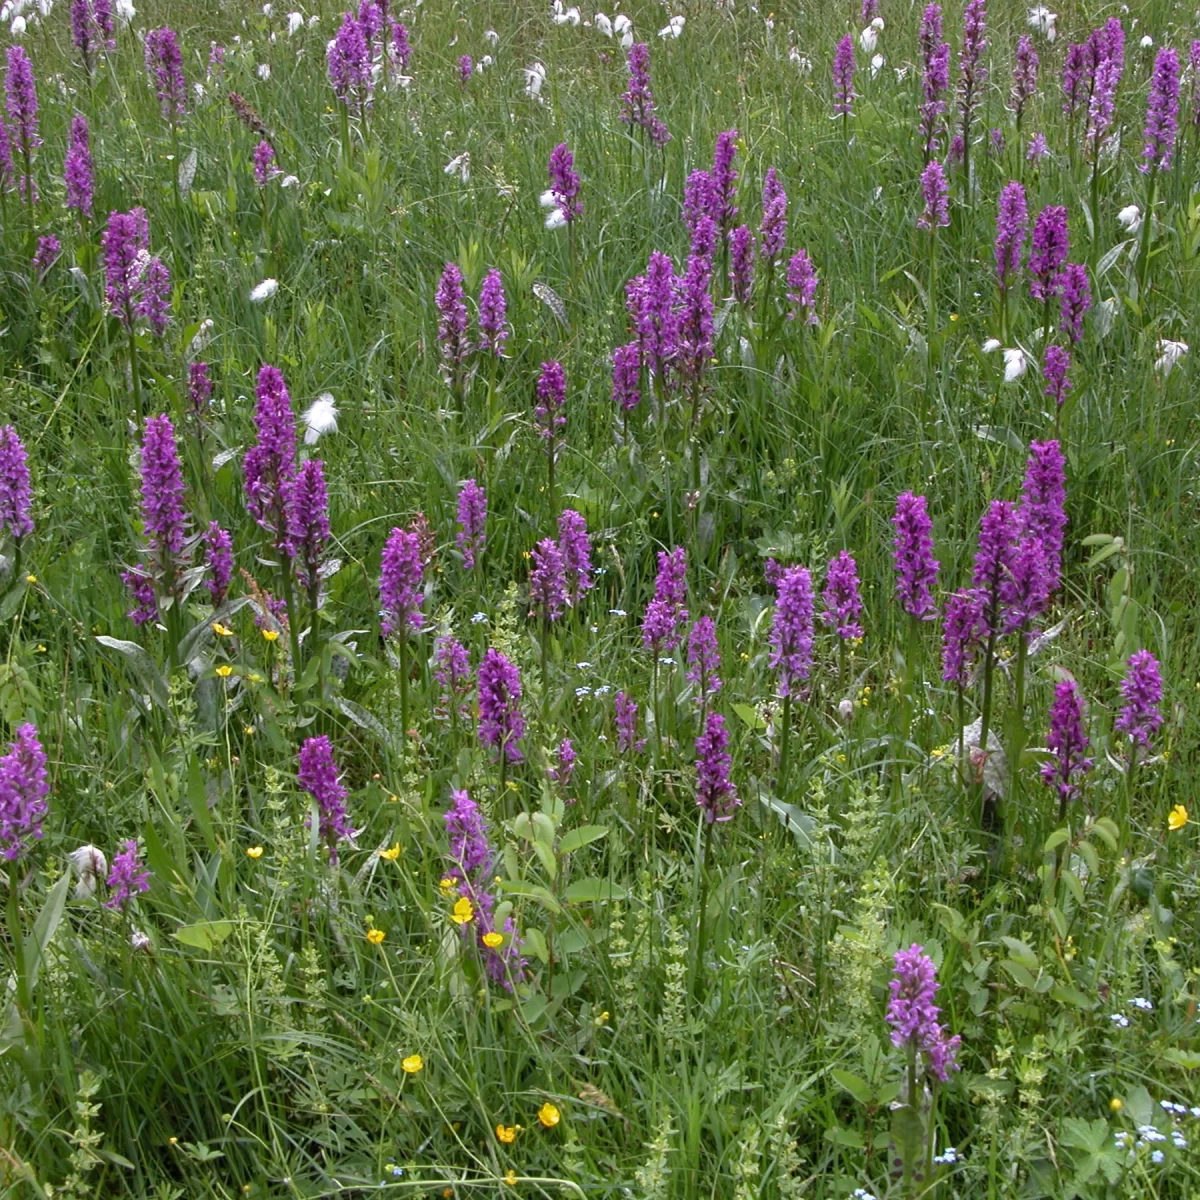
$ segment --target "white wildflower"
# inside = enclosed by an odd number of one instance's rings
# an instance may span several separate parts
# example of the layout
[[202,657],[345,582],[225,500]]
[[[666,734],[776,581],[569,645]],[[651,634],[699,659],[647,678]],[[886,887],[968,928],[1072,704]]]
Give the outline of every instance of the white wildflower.
[[189,359],[194,359],[205,350],[211,341],[214,324],[213,319],[204,319],[201,323],[189,346],[187,354]]
[[541,62],[536,62],[523,71],[526,78],[526,94],[531,97],[538,98],[546,80],[547,74],[545,66]]
[[256,74],[259,79],[263,81],[269,80],[271,76],[271,66],[267,63],[260,63],[256,68]]
[[1142,37],[1139,44],[1142,49],[1149,49],[1153,47],[1154,41],[1152,37],[1147,34]]
[[873,55],[876,49],[879,33],[873,26],[869,26],[862,30],[859,36],[859,45],[864,54]]
[[613,26],[611,21],[605,13],[601,12],[596,12],[593,23],[595,28],[604,36],[608,38],[613,38]]
[[273,297],[279,289],[278,281],[273,278],[267,278],[262,281],[251,290],[249,298],[252,303],[261,303]]
[[123,24],[128,25],[136,15],[136,10],[131,0],[116,0],[116,15]]
[[885,59],[882,54],[876,53],[871,59],[869,64],[871,76],[873,79],[885,65]]
[[1036,32],[1044,36],[1048,41],[1053,42],[1057,35],[1056,26],[1057,14],[1052,12],[1043,4],[1030,9],[1028,15],[1028,23]]
[[1136,234],[1140,229],[1142,222],[1142,214],[1139,205],[1133,204],[1122,208],[1117,215],[1118,222],[1128,231]]
[[628,51],[632,45],[634,39],[632,22],[629,17],[623,14],[618,14],[613,21],[613,31],[619,37],[622,48]]
[[10,27],[11,33],[14,38],[19,38],[25,34],[27,27],[27,22],[24,16],[18,15],[13,20]]
[[686,21],[685,16],[679,15],[671,18],[666,26],[659,31],[659,37],[663,39],[676,39],[680,37],[683,31]]
[[133,930],[131,937],[131,945],[134,950],[149,953],[153,948],[151,939],[147,934],[141,931]]
[[490,29],[486,31],[485,30],[484,39],[494,46],[498,45],[499,40],[499,34],[494,29]]
[[333,396],[329,393],[322,393],[303,414],[302,420],[307,429],[303,438],[306,445],[315,444],[323,434],[337,432],[339,411],[335,405]]
[[74,893],[77,899],[87,899],[95,894],[98,879],[108,876],[108,863],[103,851],[91,844],[86,844],[71,852],[68,857],[78,878]]
[[808,57],[802,54],[798,48],[794,46],[789,49],[788,58],[795,65],[799,73],[803,76],[807,76],[811,75],[813,67],[812,60]]
[[295,34],[304,24],[304,19],[301,13],[295,11],[287,13],[287,33],[289,37]]
[[1159,356],[1155,364],[1155,370],[1164,377],[1168,376],[1180,359],[1190,350],[1186,342],[1161,339],[1158,343],[1157,349]]
[[443,168],[443,173],[449,176],[458,175],[463,183],[469,182],[470,172],[470,153],[465,151],[449,161]]
[[284,176],[280,183],[280,188],[288,188],[297,186],[300,182],[297,176],[289,174]]
[[565,227],[567,223],[566,215],[561,208],[556,207],[546,216],[544,224],[547,230],[554,230]]
[[1006,383],[1014,382],[1024,375],[1027,368],[1027,362],[1024,352],[1018,348],[1007,348],[1003,350],[1004,365],[1004,379]]
[[981,349],[983,353],[988,354],[992,353],[1001,348],[1001,342],[995,338],[989,338],[983,342]]

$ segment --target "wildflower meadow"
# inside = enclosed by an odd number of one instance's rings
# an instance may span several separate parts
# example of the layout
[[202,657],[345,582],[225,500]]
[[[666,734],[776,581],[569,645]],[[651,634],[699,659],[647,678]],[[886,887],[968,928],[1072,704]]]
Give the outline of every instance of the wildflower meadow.
[[561,1196],[662,1200],[1192,1198],[1200,1195],[1200,802],[1193,783],[1200,753],[1200,412],[1200,13],[1173,0],[1029,7],[1022,1],[624,0],[611,12],[559,0],[306,0],[4,0],[0,19],[0,1194],[15,1200]]

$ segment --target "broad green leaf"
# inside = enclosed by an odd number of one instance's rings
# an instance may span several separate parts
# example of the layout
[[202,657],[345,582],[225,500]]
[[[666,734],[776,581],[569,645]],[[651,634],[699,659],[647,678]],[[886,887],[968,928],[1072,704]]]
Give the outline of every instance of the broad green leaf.
[[522,880],[505,880],[500,886],[504,893],[511,895],[523,896],[536,901],[551,912],[558,913],[562,911],[561,906],[553,894],[543,886],[526,882]]
[[582,903],[625,900],[628,896],[625,888],[608,880],[589,878],[574,882],[565,889],[564,900],[569,903]]
[[767,727],[766,723],[753,706],[740,702],[732,704],[733,710],[746,726],[752,730],[759,732],[764,731]]
[[24,950],[29,993],[31,997],[36,988],[42,958],[63,916],[71,876],[69,871],[58,880],[48,894],[45,903],[35,919],[32,929],[26,938]]
[[119,653],[125,658],[137,682],[150,696],[156,705],[165,710],[168,706],[168,689],[166,680],[157,665],[146,650],[137,643],[104,635],[99,635],[95,638],[98,643]]
[[202,950],[212,950],[229,936],[235,927],[231,920],[215,920],[183,926],[175,930],[172,936],[187,946]]
[[608,828],[600,826],[584,826],[570,831],[561,838],[559,845],[559,854],[569,854],[589,844],[604,838],[608,833]]
[[837,1068],[832,1068],[831,1074],[835,1081],[861,1104],[865,1105],[869,1104],[872,1098],[872,1089],[866,1080],[850,1072]]

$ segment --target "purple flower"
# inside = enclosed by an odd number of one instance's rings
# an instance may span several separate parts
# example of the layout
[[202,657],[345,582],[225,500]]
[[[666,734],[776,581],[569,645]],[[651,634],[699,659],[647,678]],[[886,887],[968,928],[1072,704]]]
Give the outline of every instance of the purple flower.
[[1046,610],[1056,579],[1051,575],[1046,548],[1039,536],[1026,534],[1019,539],[1011,556],[1008,575],[1000,585],[1000,603],[1003,619],[1002,633],[1008,633],[1027,628]]
[[124,849],[114,856],[106,883],[110,893],[109,899],[105,901],[105,907],[122,912],[130,900],[150,890],[150,872],[143,869],[139,857],[139,849],[136,840],[128,840],[123,843]]
[[319,587],[322,552],[330,535],[327,493],[322,461],[309,458],[301,467],[288,495],[288,535],[296,561],[298,580],[304,588],[312,592]]
[[1192,76],[1192,105],[1191,122],[1193,127],[1200,128],[1200,39],[1196,39],[1191,43],[1189,55],[1189,59]]
[[217,521],[211,521],[203,537],[204,554],[206,573],[205,586],[209,593],[214,608],[219,608],[226,598],[231,580],[234,564],[231,534],[222,528]]
[[762,192],[762,221],[759,232],[760,240],[759,252],[764,259],[773,262],[780,258],[785,250],[788,226],[787,214],[788,208],[788,197],[773,166],[766,171]]
[[1121,73],[1121,65],[1113,58],[1103,58],[1096,68],[1088,106],[1088,121],[1086,136],[1094,160],[1098,158],[1105,138],[1113,123],[1115,111],[1115,96]]
[[835,628],[839,636],[844,639],[860,638],[864,637],[864,628],[860,622],[863,607],[859,592],[859,583],[855,558],[848,552],[843,550],[829,563],[823,597],[825,612],[822,616],[828,625]]
[[525,722],[519,706],[522,690],[519,671],[502,653],[489,647],[478,670],[479,736],[481,744],[495,748],[511,762],[521,762],[523,758],[520,744],[525,730]]
[[719,647],[714,623],[710,617],[704,616],[695,622],[688,636],[686,680],[696,685],[694,701],[700,708],[707,708],[721,687]]
[[941,163],[934,158],[926,166],[921,177],[921,185],[925,208],[917,222],[917,228],[931,231],[938,227],[948,226],[950,222],[948,200],[948,186]]
[[641,753],[645,745],[645,740],[637,738],[638,726],[638,704],[623,691],[618,691],[614,698],[614,706],[618,753],[630,752]]
[[897,595],[904,611],[916,619],[924,621],[932,620],[937,610],[930,591],[937,581],[939,563],[933,556],[932,522],[928,515],[926,498],[907,491],[898,497],[891,522],[895,531],[893,545]]
[[327,49],[327,66],[330,83],[338,100],[349,107],[353,104],[360,107],[370,99],[372,88],[371,59],[368,33],[352,12],[345,12],[337,32]]
[[265,187],[271,179],[282,173],[276,164],[276,158],[274,149],[270,142],[264,139],[256,145],[252,154],[252,167],[254,180],[258,187]]
[[75,112],[71,121],[68,147],[64,164],[64,177],[66,192],[66,207],[77,210],[83,216],[91,217],[94,191],[94,178],[93,163],[90,150],[90,137],[87,119],[81,114]]
[[296,427],[289,394],[282,373],[270,364],[263,364],[258,376],[254,419],[257,433],[256,443],[246,453],[243,460],[243,472],[247,509],[258,525],[273,536],[275,548],[289,557],[293,550],[288,534],[287,495],[297,471],[296,454]]
[[702,810],[706,823],[711,824],[729,821],[741,803],[730,777],[732,761],[727,749],[729,740],[723,716],[709,712],[703,732],[696,739],[696,769],[697,773],[696,804]]
[[654,145],[661,146],[670,140],[671,136],[665,125],[656,115],[656,104],[652,93],[649,75],[649,49],[644,43],[633,43],[629,49],[627,59],[629,78],[627,90],[622,94],[622,110],[620,116],[624,123],[639,126],[646,131]]
[[1026,158],[1028,162],[1038,163],[1048,152],[1048,145],[1044,134],[1039,132],[1034,134],[1031,138],[1027,149]]
[[699,217],[691,228],[691,241],[689,249],[690,256],[694,257],[698,256],[706,259],[711,260],[717,248],[719,232],[717,225],[712,217],[704,215]]
[[61,254],[61,244],[58,238],[52,234],[39,237],[36,250],[31,262],[31,270],[36,279],[41,280],[59,258]]
[[347,790],[341,782],[330,739],[326,734],[308,738],[303,742],[298,757],[297,783],[317,801],[319,821],[319,836],[329,847],[331,864],[338,864],[338,843],[353,836],[346,810]]
[[134,568],[121,573],[121,578],[130,594],[134,607],[126,613],[136,626],[140,627],[158,619],[157,595],[152,577],[140,568]]
[[152,551],[158,556],[160,568],[165,575],[174,569],[175,560],[183,553],[185,540],[184,480],[176,446],[174,430],[169,417],[165,415],[150,416],[146,422],[141,451],[141,485],[143,530]]
[[171,286],[169,270],[158,256],[147,258],[141,271],[140,282],[140,294],[135,305],[135,314],[145,322],[154,336],[163,337],[170,320],[171,296]]
[[42,143],[38,133],[38,101],[32,64],[23,47],[17,45],[7,48],[7,74],[5,84],[7,112],[16,149],[25,161],[27,171],[34,149]]
[[13,190],[17,184],[17,177],[12,158],[12,148],[8,128],[2,115],[0,115],[0,191],[5,192]]
[[879,15],[879,0],[862,0],[860,8],[860,23],[864,25],[868,24],[872,19]]
[[814,629],[814,609],[811,576],[807,569],[798,566],[785,569],[778,583],[778,598],[769,639],[770,653],[769,666],[779,672],[779,695],[785,698],[792,694],[795,683],[808,679],[813,659]]
[[997,217],[994,256],[998,282],[1002,292],[1006,292],[1020,273],[1028,220],[1025,192],[1021,182],[1011,181],[1005,185],[1000,194]]
[[640,385],[640,349],[637,341],[616,348],[612,355],[613,372],[612,383],[612,397],[614,404],[625,413],[637,407],[641,400]]
[[472,76],[474,67],[472,59],[470,55],[461,55],[457,61],[457,70],[460,83],[466,84]]
[[1039,539],[1044,548],[1050,580],[1050,594],[1054,592],[1060,584],[1062,555],[1067,518],[1065,510],[1065,460],[1058,440],[1051,439],[1043,442],[1031,441],[1018,516],[1022,531]]
[[[894,1046],[922,1054],[927,1068],[940,1082],[946,1082],[951,1071],[957,1069],[956,1055],[961,1043],[959,1035],[948,1038],[938,1019],[941,1009],[934,1003],[938,986],[934,964],[919,944],[913,944],[906,950],[898,950],[894,956],[894,976],[889,985],[890,999],[886,1013],[887,1021],[892,1028],[891,1039]],[[908,1102],[915,1104],[918,1098],[910,1097]]]
[[189,404],[193,412],[198,416],[202,415],[209,403],[213,392],[213,382],[210,376],[210,368],[208,363],[202,362],[191,362],[188,368],[188,376],[187,393]]
[[126,329],[132,325],[135,313],[134,306],[140,291],[142,262],[140,257],[148,248],[148,233],[145,228],[144,218],[136,211],[126,214],[111,212],[100,244],[105,257],[106,297],[110,306]]
[[547,771],[550,780],[558,786],[565,789],[570,785],[578,756],[570,739],[563,739],[557,749],[557,763]]
[[676,280],[671,259],[660,251],[653,251],[650,256],[646,275],[632,281],[627,289],[627,306],[636,328],[642,362],[662,387],[665,383],[667,372],[676,355],[678,332],[675,305]]
[[1069,240],[1067,222],[1067,209],[1063,206],[1047,206],[1040,211],[1035,221],[1028,267],[1030,278],[1030,292],[1033,299],[1042,300],[1051,298],[1055,293],[1059,273],[1069,254]]
[[833,112],[834,116],[849,117],[852,113],[853,102],[856,97],[853,84],[855,66],[853,37],[849,33],[839,41],[835,54],[833,66],[833,83],[834,93]]
[[728,233],[737,217],[736,192],[738,173],[733,166],[737,148],[738,131],[734,129],[717,134],[711,175],[712,183],[713,218],[722,236]]
[[[691,386],[699,388],[713,355],[713,303],[711,289],[713,270],[711,255],[702,253],[692,253],[689,257],[682,285],[678,310],[676,361],[682,379]],[[698,231],[715,229],[711,219],[704,216],[697,224]]]
[[0,856],[11,862],[20,859],[28,850],[32,841],[41,840],[43,820],[46,813],[49,788],[46,757],[34,725],[27,722],[19,727],[7,753],[0,760]]
[[1156,57],[1151,81],[1144,130],[1143,161],[1138,169],[1147,174],[1152,170],[1167,170],[1171,168],[1177,131],[1179,110],[1180,64],[1178,54],[1173,48],[1165,47],[1159,50]]
[[1003,131],[998,128],[992,128],[989,134],[989,142],[991,150],[998,156],[1002,155],[1004,151],[1006,143]]
[[374,40],[383,30],[387,4],[387,0],[360,0],[357,17],[369,50]]
[[112,0],[93,0],[92,14],[98,29],[105,40],[105,49],[109,51],[114,50],[116,45],[114,35],[115,29]]
[[716,225],[719,205],[711,172],[697,169],[690,173],[685,183],[682,217],[690,236],[694,240],[697,225],[702,218],[710,218]]
[[964,147],[969,146],[972,119],[987,78],[987,69],[982,60],[988,45],[986,37],[986,0],[970,0],[964,11],[964,25],[962,43],[959,59],[958,101],[960,118],[960,134]]
[[530,583],[531,616],[538,615],[545,623],[554,622],[561,616],[566,603],[566,587],[562,555],[556,542],[550,538],[544,538],[534,546],[531,558]]
[[147,31],[144,52],[145,64],[156,92],[163,119],[173,123],[183,116],[186,110],[186,87],[183,74],[182,57],[175,32],[168,27]]
[[548,161],[548,171],[551,193],[558,211],[566,222],[572,222],[583,213],[583,203],[578,199],[581,188],[580,177],[574,170],[574,161],[572,153],[566,143],[560,143],[552,151]]
[[6,531],[17,542],[32,531],[34,526],[31,516],[31,489],[26,450],[14,426],[6,425],[0,427],[0,533]]
[[86,72],[90,73],[92,60],[94,23],[90,0],[71,0],[71,9],[70,16],[72,40],[79,53],[82,64]]
[[455,263],[446,262],[435,295],[435,302],[439,316],[437,335],[443,363],[443,371],[446,382],[455,388],[458,384],[462,365],[471,350],[467,336],[468,316],[463,285],[463,275]]
[[[210,48],[206,72],[206,76],[209,80],[213,80],[222,74],[225,65],[226,49],[224,45],[212,41]],[[103,0],[105,4],[110,0]],[[97,0],[98,4],[102,0]]]
[[509,335],[506,319],[507,304],[501,272],[493,267],[485,276],[481,289],[478,311],[478,321],[481,337],[479,349],[499,357],[503,357],[504,345]]
[[1116,730],[1129,736],[1134,746],[1149,751],[1152,738],[1164,721],[1160,708],[1163,688],[1159,665],[1153,654],[1144,649],[1133,653],[1128,660],[1126,675],[1120,687],[1124,704],[1115,723]]
[[397,20],[392,23],[392,40],[394,53],[402,71],[407,70],[412,53],[406,26],[401,22]]
[[444,815],[449,841],[451,868],[447,873],[448,878],[469,882],[485,883],[491,875],[495,864],[495,854],[489,841],[486,822],[477,805],[466,790],[451,790],[451,806]]
[[1023,116],[1028,102],[1036,95],[1038,71],[1041,63],[1030,36],[1022,35],[1018,40],[1013,71],[1013,79],[1011,95],[1011,107],[1019,124]]
[[729,239],[730,255],[729,277],[732,293],[739,304],[748,305],[751,301],[754,270],[755,247],[753,234],[748,225],[743,224],[734,229]]
[[441,686],[437,709],[440,715],[455,713],[461,718],[468,712],[466,699],[473,682],[469,656],[465,647],[453,637],[438,637],[435,642],[433,679]]
[[540,437],[546,442],[549,455],[554,459],[556,446],[561,437],[561,432],[567,423],[562,411],[566,396],[566,378],[562,365],[556,361],[542,362],[536,389],[537,403],[535,407],[535,417]]
[[1073,779],[1092,769],[1093,761],[1085,756],[1090,744],[1084,728],[1084,700],[1075,681],[1068,679],[1057,683],[1049,715],[1050,726],[1047,743],[1053,757],[1041,765],[1041,775],[1046,784],[1054,788],[1064,806],[1078,792],[1080,784]]
[[462,555],[465,568],[469,570],[474,568],[486,545],[487,503],[486,492],[476,482],[473,477],[464,482],[458,494],[457,519],[459,530],[456,535],[456,543]]
[[1062,82],[1064,98],[1063,110],[1069,120],[1073,121],[1087,92],[1086,82],[1088,77],[1088,56],[1086,44],[1073,43],[1068,45],[1065,55]]
[[562,560],[566,584],[566,597],[568,605],[573,607],[579,603],[585,593],[593,587],[591,552],[591,546],[585,520],[576,510],[564,509],[558,518],[558,547]]
[[1061,325],[1072,343],[1078,343],[1083,336],[1083,318],[1092,305],[1090,286],[1087,268],[1081,264],[1067,264],[1059,275],[1058,287],[1061,293]]
[[997,500],[992,502],[981,519],[979,545],[975,558],[973,574],[973,585],[984,593],[984,616],[988,634],[996,635],[1002,632],[1002,587],[1011,575],[1017,539],[1022,529],[1016,506],[1012,502]]
[[664,650],[674,649],[679,643],[681,631],[688,619],[686,604],[686,582],[687,562],[686,549],[677,547],[670,552],[659,552],[654,597],[648,606],[643,621],[643,646],[657,654]]
[[424,615],[422,611],[424,570],[418,534],[395,526],[391,531],[383,550],[379,587],[382,616],[381,630],[385,639],[395,632],[406,638],[409,631],[420,631],[424,625]]
[[942,41],[942,9],[935,3],[927,6],[923,13],[919,36],[923,66],[923,99],[920,109],[920,131],[924,156],[928,161],[935,154],[941,119],[948,106],[943,96],[949,87],[949,65],[950,49],[948,43]]
[[952,593],[946,603],[944,616],[942,650],[943,680],[961,689],[967,686],[977,653],[986,635],[986,625],[984,617],[984,594],[975,588]]
[[791,307],[787,319],[792,320],[804,315],[806,324],[813,325],[817,323],[814,301],[818,280],[812,261],[805,250],[799,249],[788,262],[786,280],[788,289],[787,298]]
[[1054,399],[1058,408],[1062,407],[1071,386],[1068,374],[1071,358],[1069,350],[1055,344],[1047,347],[1043,369],[1043,375],[1046,385],[1044,394]]

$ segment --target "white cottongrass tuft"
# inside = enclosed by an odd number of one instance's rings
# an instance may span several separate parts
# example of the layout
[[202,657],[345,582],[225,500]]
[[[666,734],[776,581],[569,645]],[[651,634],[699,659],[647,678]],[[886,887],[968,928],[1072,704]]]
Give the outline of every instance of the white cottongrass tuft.
[[1014,382],[1025,374],[1027,367],[1027,362],[1024,352],[1018,348],[1005,348],[1003,352],[1004,364],[1004,379],[1006,383]]
[[443,173],[449,176],[458,175],[463,183],[469,182],[470,173],[470,152],[464,152],[451,159],[443,168]]
[[323,392],[302,415],[302,420],[306,428],[304,439],[305,445],[313,445],[326,433],[337,432],[339,411],[336,406],[332,394]]
[[1159,356],[1155,363],[1155,370],[1164,377],[1168,376],[1180,359],[1190,351],[1187,342],[1163,339],[1158,342],[1157,348]]
[[1039,5],[1030,9],[1028,15],[1028,24],[1038,33],[1045,37],[1048,41],[1053,42],[1057,35],[1056,26],[1057,14],[1051,11],[1045,5]]
[[251,290],[249,298],[252,303],[261,303],[273,297],[279,289],[278,281],[273,278],[267,278],[262,281]]
[[1136,205],[1128,205],[1120,210],[1116,217],[1124,229],[1132,233],[1137,233],[1140,229],[1142,222],[1142,215],[1140,207]]
[[78,879],[74,892],[76,899],[87,899],[95,894],[98,880],[108,875],[108,863],[105,855],[99,848],[91,844],[86,844],[71,852],[68,857]]
[[539,98],[547,77],[546,67],[540,62],[534,62],[530,67],[523,69],[526,80],[526,94],[533,98]]
[[680,37],[683,31],[686,21],[685,16],[679,15],[670,18],[668,24],[659,31],[659,37],[663,39],[676,39]]

